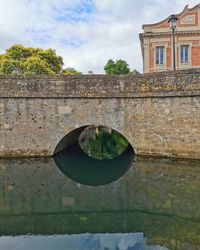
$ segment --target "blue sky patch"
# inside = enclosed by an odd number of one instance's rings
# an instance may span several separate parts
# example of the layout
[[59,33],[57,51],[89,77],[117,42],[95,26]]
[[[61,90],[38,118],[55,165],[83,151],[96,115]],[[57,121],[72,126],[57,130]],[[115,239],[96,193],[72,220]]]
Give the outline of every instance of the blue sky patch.
[[62,47],[78,48],[79,47],[85,43],[86,41],[81,40],[77,38],[70,38],[68,39],[62,39],[59,41],[59,45]]
[[56,21],[67,23],[68,23],[87,22],[89,19],[91,14],[96,11],[95,5],[93,0],[82,0],[80,4],[75,6],[71,8],[62,8],[62,9],[55,11],[57,12],[54,18],[55,18]]
[[32,41],[37,44],[47,44],[52,40],[52,36],[46,31],[40,30],[30,29],[26,29],[25,33],[25,37],[27,37],[31,38]]

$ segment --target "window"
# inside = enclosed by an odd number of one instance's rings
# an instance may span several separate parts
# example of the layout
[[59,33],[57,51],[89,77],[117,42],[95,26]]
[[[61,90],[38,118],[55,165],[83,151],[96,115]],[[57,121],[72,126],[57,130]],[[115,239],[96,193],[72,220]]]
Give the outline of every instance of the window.
[[156,47],[156,65],[163,65],[164,63],[164,47],[162,46],[158,46],[160,47]]
[[189,49],[189,45],[181,45],[180,50],[180,62],[183,63],[188,63]]

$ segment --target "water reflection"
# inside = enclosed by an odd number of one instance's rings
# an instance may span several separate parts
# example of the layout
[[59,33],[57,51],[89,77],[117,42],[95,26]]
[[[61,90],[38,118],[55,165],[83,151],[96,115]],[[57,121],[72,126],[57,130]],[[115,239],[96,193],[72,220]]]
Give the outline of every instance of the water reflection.
[[56,154],[53,158],[55,162],[61,171],[67,176],[73,180],[77,182],[82,184],[95,186],[102,185],[113,182],[125,174],[132,164],[133,166],[134,153],[132,148],[129,143],[129,145],[123,153],[117,157],[111,160],[97,160],[90,157],[81,149],[78,143],[76,143],[69,146],[64,150]]
[[[65,235],[90,233],[95,235],[100,233],[104,235],[116,233],[128,233],[143,232],[148,250],[162,245],[164,249],[177,250],[194,250],[199,249],[200,245],[200,161],[179,160],[136,157],[133,164],[129,171],[116,181],[106,185],[97,186],[90,186],[78,184],[65,176],[57,167],[52,158],[8,159],[0,159],[0,234],[5,236],[30,235]],[[18,241],[14,247],[9,249],[17,249]],[[58,237],[58,242],[62,239]]]
[[63,250],[169,250],[166,247],[157,245],[147,245],[147,243],[143,233],[111,234],[91,234],[85,233],[87,234],[73,235],[68,235],[58,236],[60,235],[52,236],[31,236],[5,237],[0,237],[0,249],[5,250],[11,249],[20,250],[28,250],[26,249],[33,250],[56,250],[54,249]]

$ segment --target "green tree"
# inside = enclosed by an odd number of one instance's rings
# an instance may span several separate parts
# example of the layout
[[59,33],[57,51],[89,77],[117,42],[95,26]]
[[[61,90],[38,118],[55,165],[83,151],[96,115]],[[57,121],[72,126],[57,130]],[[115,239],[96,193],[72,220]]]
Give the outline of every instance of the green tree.
[[53,71],[52,67],[48,65],[48,63],[44,60],[37,56],[32,56],[28,58],[27,59],[23,64],[25,71],[26,74],[31,75],[39,75],[43,74],[48,75],[52,75],[56,73],[55,70]]
[[22,63],[18,60],[15,60],[4,57],[5,58],[1,57],[0,62],[0,74],[5,74],[9,75],[14,74],[23,74],[24,72]]
[[88,126],[81,134],[79,137],[79,144],[80,146],[86,154],[95,159],[100,159],[98,160],[107,159],[112,159],[123,153],[127,147],[128,147],[129,143],[121,134],[114,130],[101,126]]
[[5,53],[0,55],[0,74],[15,75],[40,75],[45,74],[43,75],[66,74],[81,74],[78,72],[74,69],[63,69],[63,65],[64,65],[62,57],[56,54],[55,50],[51,49],[44,50],[39,48],[26,47],[16,44],[18,45],[14,45],[7,49]]
[[6,50],[6,54],[2,55],[8,59],[17,60],[24,60],[29,57],[32,56],[33,52],[33,49],[31,48],[25,48],[24,46],[20,45],[17,44],[12,46]]
[[129,143],[122,135],[117,132],[113,130],[111,134],[109,134],[103,131],[100,131],[98,135],[97,133],[94,138],[91,138],[85,150],[86,153],[92,157],[92,158],[101,160],[104,159],[112,159],[123,153],[126,148],[128,147]]
[[62,70],[62,74],[65,75],[80,75],[83,73],[79,72],[73,68],[66,68]]
[[106,74],[111,75],[128,74],[130,73],[130,71],[128,63],[125,61],[120,59],[116,61],[116,62],[111,59],[109,59],[107,63],[104,67],[104,71],[105,69]]
[[37,55],[38,55],[39,58],[45,62],[54,73],[58,74],[62,71],[62,67],[64,63],[63,62],[63,58],[61,56],[57,56],[55,52],[55,50],[49,49],[45,50],[42,50],[38,51]]

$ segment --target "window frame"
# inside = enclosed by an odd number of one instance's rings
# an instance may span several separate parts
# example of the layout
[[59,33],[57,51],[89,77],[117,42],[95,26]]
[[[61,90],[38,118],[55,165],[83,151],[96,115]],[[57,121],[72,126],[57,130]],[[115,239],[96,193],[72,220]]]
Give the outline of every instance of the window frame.
[[[155,64],[157,67],[162,66],[160,67],[165,66],[165,55],[166,51],[165,50],[165,46],[159,45],[161,46],[156,46],[155,49]],[[163,52],[163,54],[161,55],[161,53],[161,48]],[[157,58],[157,54],[158,56],[158,61]],[[162,56],[162,59],[161,61],[161,57]],[[158,55],[157,53],[158,51]]]
[[[190,45],[188,44],[181,44],[180,47],[180,65],[189,64],[190,60]],[[185,60],[186,58],[186,50],[184,49],[183,54],[183,59],[182,56],[182,48],[186,48],[187,48],[187,61]]]

